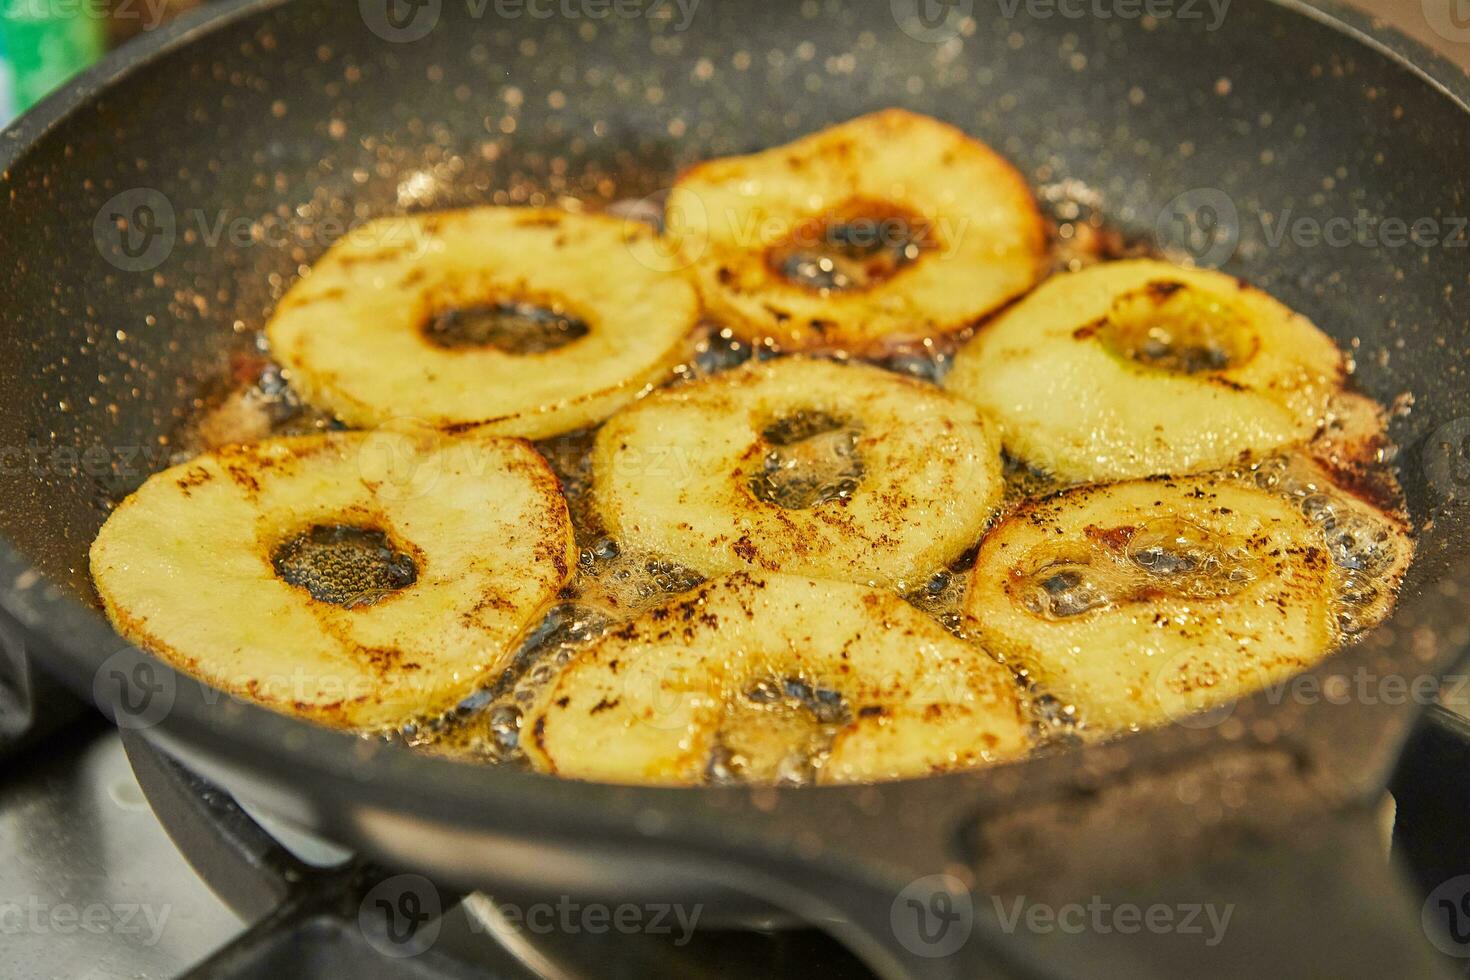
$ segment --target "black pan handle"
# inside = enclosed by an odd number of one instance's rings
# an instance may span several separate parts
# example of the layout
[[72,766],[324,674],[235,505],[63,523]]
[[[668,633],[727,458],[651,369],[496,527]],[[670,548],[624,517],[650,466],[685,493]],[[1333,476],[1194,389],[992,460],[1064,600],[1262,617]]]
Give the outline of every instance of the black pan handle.
[[[830,929],[886,977],[967,980],[980,977],[1075,978],[1233,978],[1256,973],[1282,977],[1382,978],[1451,976],[1446,961],[1435,952],[1399,869],[1390,862],[1379,793],[1348,801],[1331,801],[1307,762],[1285,747],[1222,745],[1170,768],[1117,778],[1008,810],[974,814],[936,802],[929,827],[910,825],[908,842],[894,840],[893,827],[849,828],[836,852],[792,867],[785,879],[811,903],[803,912],[824,917]],[[891,847],[852,846],[886,832]]]

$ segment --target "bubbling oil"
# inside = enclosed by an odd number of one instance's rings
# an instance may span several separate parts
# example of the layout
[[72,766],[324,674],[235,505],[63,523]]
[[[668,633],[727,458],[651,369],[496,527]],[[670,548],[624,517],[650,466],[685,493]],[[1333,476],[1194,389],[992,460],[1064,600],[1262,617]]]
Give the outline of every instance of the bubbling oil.
[[280,543],[272,552],[272,566],[281,580],[306,591],[317,601],[352,608],[366,607],[417,582],[419,568],[412,555],[398,549],[388,535],[379,529],[352,525],[324,525],[316,524]]
[[769,447],[758,470],[749,478],[749,490],[756,499],[792,510],[808,509],[830,501],[849,500],[862,481],[866,468],[857,446],[862,429],[854,423],[814,410],[801,410],[775,420],[762,432],[762,439]]
[[[574,574],[545,615],[523,631],[507,669],[446,714],[416,720],[377,735],[439,754],[485,763],[525,766],[520,744],[522,719],[564,667],[610,629],[653,605],[698,586],[702,576],[661,556],[623,548],[600,523],[592,494],[592,449],[597,430],[593,427],[535,443],[562,483],[581,553]],[[1319,531],[1333,563],[1333,611],[1341,640],[1349,640],[1383,616],[1394,599],[1391,573],[1404,543],[1393,527],[1349,506],[1346,492],[1321,479],[1308,450],[1239,465],[1224,476],[1290,498]],[[771,677],[733,695],[704,778],[711,784],[758,782],[803,785],[816,779],[835,735],[848,720],[844,705],[810,679]],[[180,449],[173,463],[224,443],[345,428],[340,422],[305,403],[291,390],[289,376],[271,361],[262,337],[231,366],[229,382],[211,384],[196,403],[197,411],[173,441]],[[1106,224],[1097,194],[1074,181],[1039,187],[1038,196],[1052,224],[1052,271],[1073,271],[1106,259],[1157,254]],[[790,480],[795,500],[853,492],[862,476],[852,434],[839,423],[795,440],[799,450],[777,454],[776,474],[786,480],[794,470],[811,470],[826,477]],[[1033,753],[1074,746],[1088,732],[1087,720],[1075,706],[1051,694],[1021,666],[1008,663],[1031,723]],[[971,640],[963,612],[974,548],[901,589],[904,598],[953,634]],[[748,344],[717,324],[705,323],[693,339],[688,360],[674,368],[667,384],[687,383],[781,354],[769,347]],[[895,373],[938,385],[949,371],[955,353],[973,334],[974,328],[942,337],[901,340],[871,353],[863,360]],[[1024,600],[1057,615],[1078,615],[1114,598],[1118,586],[1058,564]],[[1028,499],[1063,490],[1067,484],[1007,456],[1002,512]],[[1142,574],[1202,576],[1205,583],[1229,580],[1201,567],[1205,559],[1162,547],[1135,555]],[[1374,479],[1398,506],[1398,485],[1385,465]],[[657,224],[655,212],[635,209],[633,216]],[[817,351],[815,355],[851,360],[844,351]]]
[[852,718],[851,707],[841,695],[800,677],[772,677],[761,679],[730,700],[706,769],[706,781],[718,785],[754,782],[782,785],[803,785],[813,782],[829,757],[836,737]]
[[[564,667],[613,626],[701,583],[702,575],[657,555],[623,548],[600,524],[592,496],[591,461],[595,427],[535,443],[560,479],[581,550],[576,570],[555,605],[522,635],[508,669],[445,715],[418,719],[380,735],[430,752],[482,763],[526,766],[520,743],[522,719]],[[1350,505],[1348,493],[1322,478],[1308,448],[1231,468],[1222,476],[1289,498],[1320,533],[1323,548],[1333,561],[1331,606],[1340,641],[1347,642],[1381,619],[1394,599],[1392,575],[1404,543],[1394,527]],[[758,782],[803,786],[817,777],[844,718],[813,708],[816,701],[793,694],[787,679],[774,679],[734,698],[704,775],[711,784]],[[1018,665],[1010,665],[1022,704],[1030,719],[1033,753],[1054,751],[1078,744],[1089,732],[1086,716],[1074,705],[1055,696]],[[962,612],[974,554],[974,548],[902,591],[905,599],[955,635],[971,640]],[[1062,563],[1050,569],[1027,599],[1058,615],[1076,615],[1120,598],[1124,585],[1084,574]],[[753,348],[712,325],[696,341],[691,359],[674,372],[673,384],[710,376],[773,353]],[[273,367],[267,366],[249,399],[270,409],[273,435],[341,427],[298,402]],[[1241,572],[1219,565],[1220,557],[1142,545],[1132,557],[1142,571],[1162,575],[1195,574],[1200,581],[1223,586]],[[839,419],[837,425],[795,425],[792,433],[777,433],[777,442],[829,449],[847,493],[852,491],[851,459]],[[895,372],[932,381],[942,377],[952,348],[937,344],[878,355],[872,362]],[[1067,489],[1068,484],[1007,457],[1002,512],[1026,500]]]
[[[1322,473],[1300,454],[1282,454],[1236,468],[1228,474],[1232,479],[1273,492],[1294,504],[1316,529],[1325,550],[1332,560],[1330,605],[1339,642],[1348,643],[1383,619],[1393,604],[1398,583],[1394,574],[1412,543],[1389,521],[1350,503],[1349,494],[1323,477]],[[1399,510],[1401,498],[1396,488],[1391,510]]]

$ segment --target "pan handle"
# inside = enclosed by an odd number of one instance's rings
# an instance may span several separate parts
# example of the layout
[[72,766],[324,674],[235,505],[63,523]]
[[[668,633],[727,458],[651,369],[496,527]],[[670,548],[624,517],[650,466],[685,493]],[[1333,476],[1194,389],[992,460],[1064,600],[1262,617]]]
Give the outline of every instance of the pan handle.
[[1398,868],[1391,865],[1378,798],[1327,804],[1299,759],[1278,748],[1223,747],[1174,771],[1155,772],[989,814],[934,807],[942,816],[924,831],[913,828],[915,846],[855,847],[849,842],[883,832],[873,827],[836,837],[848,841],[785,877],[810,903],[804,912],[824,917],[830,930],[886,977],[967,980],[980,977],[1075,978],[1231,978],[1263,972],[1272,976],[1357,978],[1454,976],[1435,948],[1446,940],[1428,934]]

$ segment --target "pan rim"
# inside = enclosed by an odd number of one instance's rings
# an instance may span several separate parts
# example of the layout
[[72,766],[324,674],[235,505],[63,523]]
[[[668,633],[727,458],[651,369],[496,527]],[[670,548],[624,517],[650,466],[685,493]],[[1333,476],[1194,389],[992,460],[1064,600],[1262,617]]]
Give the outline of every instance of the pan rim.
[[[619,823],[625,841],[646,840],[654,824],[660,837],[693,839],[715,818],[729,832],[733,816],[756,812],[748,788],[622,786],[569,780],[436,758],[398,746],[374,743],[219,694],[209,699],[205,686],[157,661],[174,679],[181,698],[153,735],[178,749],[194,750],[265,783],[290,787],[293,793],[318,801],[364,799],[387,810],[416,815],[473,813],[475,822],[491,827],[513,818],[521,835],[568,840],[593,832],[612,843],[610,813],[629,818]],[[197,11],[117,50],[51,95],[6,128],[0,141],[0,172],[6,173],[63,120],[124,82],[137,69],[204,36],[293,0],[227,0],[219,6]],[[0,535],[0,610],[41,643],[43,658],[66,662],[74,686],[80,674],[98,666],[101,650],[138,649],[120,638],[98,610],[60,593],[4,535]],[[1373,50],[1427,83],[1470,117],[1470,76],[1419,42],[1334,0],[1263,0],[1316,21]],[[912,794],[924,784],[931,799],[962,782],[972,785],[1002,771],[1036,773],[1045,784],[1053,770],[1072,768],[1092,753],[1086,749],[1051,758],[1022,760],[997,768],[865,786],[812,787],[778,793],[786,807],[795,799],[850,800],[860,793]],[[1444,597],[1424,594],[1399,605],[1389,623],[1400,622]],[[1452,565],[1446,578],[1470,586],[1469,558]],[[1322,662],[1339,664],[1357,648],[1349,646]],[[292,772],[266,771],[269,760],[289,764]],[[1144,732],[1119,741],[1136,744],[1151,736]],[[1470,609],[1470,590],[1456,602]],[[658,820],[634,820],[655,813]]]

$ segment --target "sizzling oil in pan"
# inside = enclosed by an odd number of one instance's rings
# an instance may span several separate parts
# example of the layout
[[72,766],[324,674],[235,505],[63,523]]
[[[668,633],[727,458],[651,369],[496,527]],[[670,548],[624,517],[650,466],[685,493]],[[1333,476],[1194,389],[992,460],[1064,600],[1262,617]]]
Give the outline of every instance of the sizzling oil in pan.
[[[610,628],[654,604],[699,585],[701,575],[666,558],[623,548],[601,525],[591,496],[591,451],[597,429],[585,429],[534,444],[556,472],[567,500],[581,554],[575,572],[549,611],[524,633],[512,662],[502,675],[444,716],[422,718],[378,735],[435,752],[487,763],[525,765],[521,742],[524,713],[565,664]],[[1349,495],[1359,494],[1387,512],[1401,511],[1400,491],[1389,467],[1394,451],[1381,437],[1375,404],[1351,394],[1338,397],[1322,430],[1307,448],[1237,468],[1226,478],[1273,491],[1288,498],[1321,528],[1324,546],[1347,572],[1339,577],[1332,604],[1341,639],[1350,639],[1385,601],[1395,583],[1374,579],[1384,563],[1375,560],[1373,529],[1344,535],[1332,518]],[[209,381],[198,400],[198,413],[173,440],[180,448],[174,463],[214,446],[345,427],[340,422],[300,400],[260,337],[251,351],[236,357],[229,375]],[[1090,190],[1070,183],[1041,187],[1038,195],[1050,218],[1051,271],[1074,271],[1100,261],[1151,254],[1149,246],[1129,241],[1106,223]],[[772,704],[808,735],[779,771],[782,783],[809,782],[837,725],[824,714],[824,692],[788,682],[783,690],[752,693],[753,711]],[[1090,732],[1086,712],[1049,692],[1022,664],[1010,665],[1030,722],[1033,752],[1074,744]],[[905,589],[904,598],[953,633],[964,636],[964,591],[975,548]],[[858,475],[839,438],[805,439],[799,485],[773,485],[771,494],[794,493],[817,498],[842,494]],[[715,325],[706,325],[692,341],[686,359],[673,371],[668,385],[714,375],[774,352],[749,346]],[[894,372],[937,384],[950,368],[954,354],[972,332],[879,350],[864,360]],[[1006,459],[1006,506],[1062,489],[1065,484]],[[710,759],[706,778],[716,782],[737,778],[718,751]],[[1323,484],[1303,461],[1310,458],[1333,474],[1335,482]],[[1054,591],[1052,602],[1072,602],[1064,583]],[[638,204],[612,205],[610,212],[639,214]]]

